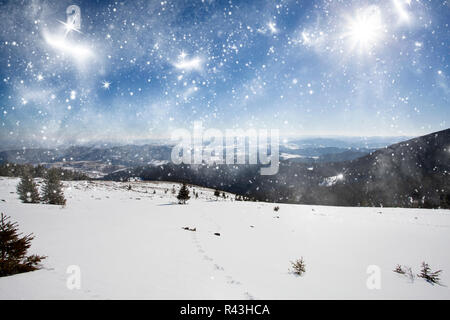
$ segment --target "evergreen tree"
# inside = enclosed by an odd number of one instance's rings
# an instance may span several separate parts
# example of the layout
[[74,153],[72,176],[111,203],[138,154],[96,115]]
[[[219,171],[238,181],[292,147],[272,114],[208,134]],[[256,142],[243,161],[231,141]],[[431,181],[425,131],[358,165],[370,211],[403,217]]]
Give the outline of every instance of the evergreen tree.
[[217,200],[220,195],[220,192],[217,188],[214,192],[214,197],[215,195]]
[[35,178],[36,177],[44,177],[46,172],[46,168],[42,165],[37,165],[34,169]]
[[439,284],[440,280],[440,275],[442,272],[442,270],[434,271],[432,271],[428,264],[426,262],[422,262],[422,267],[421,272],[422,273],[418,274],[418,277],[422,278],[431,283]]
[[186,204],[186,201],[190,199],[189,192],[189,191],[185,183],[183,183],[182,187],[181,187],[179,192],[177,196],[177,198],[180,204]]
[[30,171],[26,170],[27,171],[24,171],[22,175],[21,180],[17,187],[17,192],[19,195],[20,200],[25,203],[39,203],[40,199],[38,190]]
[[65,205],[66,201],[62,188],[63,188],[58,171],[53,169],[49,169],[47,173],[44,183],[43,192],[43,201],[49,204]]
[[39,269],[39,265],[42,260],[46,258],[45,256],[40,256],[36,255],[26,256],[26,254],[31,245],[31,242],[34,238],[32,234],[22,237],[18,232],[18,225],[9,221],[10,217],[7,216],[1,213],[0,220],[0,277],[19,273],[31,271]]

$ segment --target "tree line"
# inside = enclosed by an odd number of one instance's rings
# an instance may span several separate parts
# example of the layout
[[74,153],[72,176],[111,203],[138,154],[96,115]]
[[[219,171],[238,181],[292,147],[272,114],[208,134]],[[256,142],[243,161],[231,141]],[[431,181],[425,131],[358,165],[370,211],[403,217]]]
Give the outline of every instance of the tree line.
[[21,201],[25,203],[40,203],[41,201],[48,204],[61,205],[66,205],[66,200],[63,191],[63,186],[61,180],[61,171],[56,168],[53,168],[46,171],[44,178],[44,183],[42,189],[42,194],[39,193],[38,188],[33,176],[30,171],[24,170],[22,173],[21,180],[17,187],[17,192]]
[[[24,173],[30,174],[34,178],[45,178],[49,169],[42,165],[34,166],[30,164],[19,164],[7,162],[0,164],[0,176],[15,177],[20,177],[24,175]],[[56,171],[61,178],[61,180],[69,181],[84,180],[90,180],[90,177],[83,173],[78,171],[70,170],[59,168],[50,169]]]

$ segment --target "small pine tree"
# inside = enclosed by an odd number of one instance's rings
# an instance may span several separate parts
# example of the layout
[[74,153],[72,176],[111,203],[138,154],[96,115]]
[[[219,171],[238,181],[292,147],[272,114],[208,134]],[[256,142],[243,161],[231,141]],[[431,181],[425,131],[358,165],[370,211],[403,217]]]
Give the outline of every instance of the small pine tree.
[[293,269],[292,272],[297,275],[301,276],[302,275],[306,272],[306,266],[303,257],[300,258],[295,261],[291,262],[291,265]]
[[214,196],[218,199],[220,196],[220,192],[217,188],[214,192]]
[[43,201],[49,204],[61,205],[65,205],[66,201],[63,191],[63,187],[57,170],[50,169],[47,173],[45,179],[43,189]]
[[38,190],[33,178],[31,174],[27,169],[23,174],[21,178],[21,180],[17,187],[17,192],[19,195],[20,200],[25,203],[39,203],[40,199]]
[[421,273],[417,275],[419,277],[424,279],[429,282],[433,284],[439,284],[440,280],[440,274],[442,271],[443,270],[433,271],[432,271],[427,262],[422,262],[422,266]]
[[31,245],[31,242],[34,238],[32,234],[22,237],[18,232],[18,227],[17,223],[8,221],[11,218],[1,213],[0,218],[0,277],[39,269],[39,265],[42,260],[46,258],[45,256],[32,255],[26,256],[27,252]]
[[181,187],[177,196],[177,198],[180,204],[186,204],[186,201],[190,199],[189,192],[189,191],[185,183],[183,183],[182,187]]

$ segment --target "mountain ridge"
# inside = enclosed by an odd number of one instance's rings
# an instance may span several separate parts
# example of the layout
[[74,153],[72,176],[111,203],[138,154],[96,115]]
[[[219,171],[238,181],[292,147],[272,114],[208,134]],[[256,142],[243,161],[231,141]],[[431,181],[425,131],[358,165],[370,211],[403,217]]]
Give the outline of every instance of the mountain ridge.
[[[232,166],[222,165],[209,166],[205,164],[201,165],[174,165],[169,163],[158,167],[139,167],[129,170],[107,175],[106,180],[125,180],[131,177],[138,177],[144,180],[166,180],[178,182],[182,181],[212,188],[218,188],[226,191],[244,195],[262,201],[325,205],[362,206],[396,206],[405,207],[422,206],[437,207],[442,205],[443,200],[450,191],[450,129],[440,131],[403,141],[375,151],[365,156],[350,161],[310,164],[281,161],[278,174],[273,176],[259,176],[259,165],[236,165]],[[330,179],[333,183],[324,183],[325,179]]]

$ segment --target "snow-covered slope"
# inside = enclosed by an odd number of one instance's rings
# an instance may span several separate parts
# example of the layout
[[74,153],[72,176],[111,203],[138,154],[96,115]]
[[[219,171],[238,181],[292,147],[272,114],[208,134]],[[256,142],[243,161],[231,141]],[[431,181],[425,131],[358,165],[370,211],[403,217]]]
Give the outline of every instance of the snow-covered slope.
[[[49,256],[44,262],[44,268],[38,271],[0,278],[0,299],[56,298],[67,299],[296,299],[331,298],[335,299],[450,298],[450,260],[450,211],[441,210],[328,207],[278,204],[281,210],[274,212],[274,204],[232,201],[233,197],[216,201],[212,190],[195,188],[199,193],[199,199],[191,199],[187,205],[178,205],[171,191],[173,183],[131,182],[132,190],[127,190],[128,183],[102,182],[66,182],[67,207],[38,204],[21,204],[15,192],[18,179],[0,177],[0,210],[18,222],[22,232],[36,234],[30,252]],[[397,264],[410,266],[417,275],[422,261],[428,262],[433,269],[442,269],[442,286],[429,284],[418,277],[412,283],[407,278],[392,271]],[[81,289],[68,290],[66,283],[68,277],[67,268],[72,265],[79,266],[81,271]],[[366,284],[369,275],[366,270],[372,264],[381,269],[381,289],[369,290]],[[306,261],[306,273],[300,277],[289,273],[290,261],[301,257]],[[195,232],[182,229],[184,227],[196,228]]]

